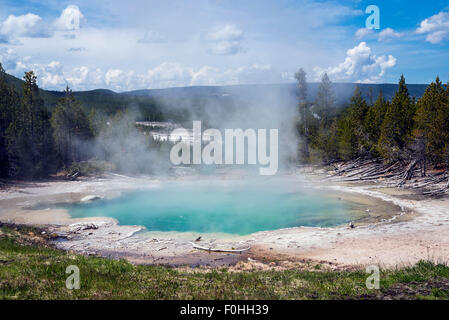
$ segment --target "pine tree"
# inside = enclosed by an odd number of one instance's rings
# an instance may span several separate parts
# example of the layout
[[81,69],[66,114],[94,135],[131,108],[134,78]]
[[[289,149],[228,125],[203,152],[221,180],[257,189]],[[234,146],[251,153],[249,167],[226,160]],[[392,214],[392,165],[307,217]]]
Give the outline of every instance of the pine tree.
[[415,117],[415,129],[413,133],[417,145],[420,141],[423,145],[422,150],[425,154],[425,158],[430,160],[434,164],[440,164],[445,162],[446,155],[449,150],[449,96],[447,88],[445,89],[438,76],[435,81],[430,84],[421,98],[417,103],[417,109]]
[[308,161],[309,155],[309,149],[308,144],[309,146],[308,122],[309,114],[307,96],[307,87],[306,72],[301,68],[295,75],[295,79],[297,80],[298,92],[299,103],[298,104],[301,120],[299,123],[299,132],[302,137],[303,148],[302,149],[302,157],[304,161]]
[[347,115],[342,115],[337,122],[337,132],[338,140],[337,138],[338,147],[338,151],[339,157],[344,160],[348,160],[354,158],[357,154],[357,140],[352,124],[350,117]]
[[322,161],[327,162],[334,160],[337,148],[335,142],[335,138],[336,126],[334,122],[336,115],[335,100],[331,82],[326,72],[322,77],[318,90],[314,105],[310,108],[309,117],[307,118],[308,124],[308,133],[312,158],[320,158]]
[[399,82],[399,88],[388,107],[386,114],[381,127],[381,131],[378,144],[378,149],[383,157],[390,160],[397,159],[404,159],[405,157],[406,147],[410,140],[413,124],[413,119],[415,111],[415,107],[412,102],[409,95],[404,76],[402,75]]
[[106,122],[106,118],[94,108],[92,108],[89,112],[88,117],[89,127],[90,131],[94,137],[99,135],[102,130],[105,129]]
[[40,96],[36,77],[32,71],[25,73],[24,80],[22,101],[16,114],[7,131],[8,149],[8,155],[11,172],[15,176],[27,178],[45,177],[54,167],[54,162],[53,145],[51,127],[49,121],[50,116],[49,112],[45,109],[43,100]]
[[335,98],[332,86],[332,84],[326,72],[321,78],[321,82],[319,86],[314,107],[314,111],[319,118],[321,123],[321,127],[328,128],[331,123],[331,119],[335,112]]
[[380,134],[380,129],[384,120],[386,112],[388,108],[388,102],[384,99],[382,90],[380,90],[378,97],[373,106],[369,108],[365,120],[365,126],[367,134],[367,147],[370,153],[375,156],[378,156],[379,154],[377,150],[377,144],[379,140]]
[[7,143],[6,134],[7,130],[11,123],[14,117],[15,110],[14,109],[18,103],[18,97],[12,86],[9,86],[6,80],[5,71],[0,63],[0,177],[6,177],[9,173],[9,163],[7,147]]
[[359,155],[363,155],[367,153],[368,145],[368,134],[365,125],[365,119],[368,112],[368,106],[361,94],[360,88],[357,86],[351,99],[350,106],[346,109],[338,122],[338,135],[339,153],[343,159],[349,159]]
[[53,129],[53,135],[59,159],[62,165],[67,166],[83,159],[87,156],[87,151],[84,146],[86,141],[87,141],[92,137],[92,133],[89,120],[85,114],[80,102],[77,101],[73,95],[71,90],[67,87],[65,92],[65,96],[58,101],[55,109],[52,115],[51,122]]

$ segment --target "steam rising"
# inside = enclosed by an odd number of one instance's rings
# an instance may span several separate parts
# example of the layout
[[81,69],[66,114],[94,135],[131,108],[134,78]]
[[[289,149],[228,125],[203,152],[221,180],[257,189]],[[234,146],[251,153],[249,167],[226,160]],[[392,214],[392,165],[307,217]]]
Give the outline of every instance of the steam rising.
[[[163,106],[163,111],[167,121],[172,121],[187,129],[192,129],[192,121],[202,120],[203,131],[209,128],[214,128],[219,130],[223,133],[225,129],[268,129],[279,129],[279,168],[285,168],[296,156],[298,144],[298,138],[295,129],[298,117],[295,92],[284,86],[280,86],[270,90],[264,90],[265,86],[248,86],[245,91],[238,87],[217,88],[213,97],[196,96],[185,99],[178,99],[176,104],[163,97],[157,99],[158,104]],[[103,121],[95,142],[87,146],[95,159],[111,161],[118,171],[126,173],[141,173],[166,174],[170,172],[173,167],[169,159],[172,142],[155,141],[148,131],[137,128],[135,123],[143,118],[134,106],[128,106],[127,111],[123,116],[116,116],[112,119]],[[182,114],[182,119],[172,116]],[[203,147],[208,143],[203,140]],[[249,168],[255,166],[245,166]]]

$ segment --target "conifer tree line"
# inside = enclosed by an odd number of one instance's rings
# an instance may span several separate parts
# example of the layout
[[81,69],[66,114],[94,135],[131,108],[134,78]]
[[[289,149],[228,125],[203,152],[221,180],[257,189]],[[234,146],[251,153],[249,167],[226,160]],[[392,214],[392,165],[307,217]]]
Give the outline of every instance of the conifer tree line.
[[296,75],[298,89],[300,121],[298,123],[298,132],[301,137],[300,157],[303,162],[319,162],[330,163],[335,161],[348,160],[362,157],[379,158],[389,162],[399,161],[403,162],[414,161],[420,164],[424,175],[427,166],[442,167],[449,167],[449,84],[443,84],[439,77],[428,86],[423,96],[418,100],[410,96],[407,87],[404,76],[400,77],[398,89],[391,101],[387,101],[380,91],[376,100],[372,103],[368,102],[363,98],[359,87],[357,87],[348,105],[344,108],[336,106],[332,85],[326,73],[323,75],[316,99],[312,102],[308,101],[306,93],[306,74],[301,68]]
[[[391,101],[387,101],[380,92],[375,101],[366,101],[357,86],[348,106],[337,106],[332,83],[324,73],[314,102],[308,99],[306,72],[301,69],[295,75],[298,87],[298,104],[299,114],[297,127],[301,142],[298,160],[303,163],[328,163],[362,157],[379,158],[388,161],[414,161],[420,164],[424,175],[428,166],[437,166],[449,168],[449,84],[445,84],[438,78],[428,86],[423,96],[417,100],[409,94],[404,76],[400,77],[398,89]],[[126,126],[120,121],[127,116],[119,112],[108,119],[92,110],[87,115],[81,105],[68,87],[52,112],[47,109],[40,95],[35,74],[31,71],[24,74],[23,91],[21,95],[7,82],[4,71],[0,63],[0,177],[33,179],[45,177],[78,162],[90,159],[94,154],[89,148],[94,138],[103,141],[102,148],[96,147],[96,155],[101,154],[102,160],[110,161],[115,158],[118,167],[126,167],[144,143],[146,148],[161,149],[158,144],[135,135],[133,121],[128,119]],[[123,138],[123,126],[132,132],[134,145],[129,145],[129,139]],[[152,157],[132,166],[138,170],[146,167],[148,162],[156,159]],[[117,154],[127,156],[117,159]]]
[[82,143],[93,137],[92,123],[85,114],[79,102],[75,100],[71,91],[67,88],[64,97],[59,100],[54,111],[50,113],[44,105],[44,101],[40,96],[35,74],[31,71],[24,74],[23,93],[21,97],[6,81],[5,72],[0,63],[0,177],[29,178],[42,178],[71,163],[85,159],[87,155],[83,153]]
[[21,95],[7,82],[5,72],[0,63],[0,178],[36,179],[47,177],[52,174],[64,171],[69,173],[80,169],[83,162],[90,162],[84,165],[91,171],[114,170],[130,173],[151,173],[156,166],[161,167],[166,165],[163,158],[155,153],[169,154],[163,142],[151,139],[136,128],[133,110],[119,110],[109,115],[99,112],[93,107],[87,115],[80,101],[76,99],[71,90],[67,87],[63,95],[57,102],[52,112],[44,105],[44,101],[40,96],[36,75],[31,71],[25,73],[23,80],[23,91]]

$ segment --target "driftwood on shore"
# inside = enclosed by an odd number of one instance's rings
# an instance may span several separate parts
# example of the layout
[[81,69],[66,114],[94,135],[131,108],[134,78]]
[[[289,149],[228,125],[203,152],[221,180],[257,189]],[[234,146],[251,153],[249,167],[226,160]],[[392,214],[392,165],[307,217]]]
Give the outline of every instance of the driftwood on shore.
[[371,181],[382,180],[388,185],[395,187],[407,187],[420,190],[423,194],[435,196],[443,194],[449,191],[449,171],[435,170],[430,174],[423,174],[423,168],[419,168],[422,163],[417,160],[405,161],[385,162],[380,159],[373,159],[361,157],[350,161],[331,164],[333,169],[330,173],[330,178],[337,178],[341,181],[351,182],[360,181]]
[[189,242],[195,249],[202,250],[210,252],[214,252],[231,253],[242,253],[246,251],[250,250],[250,247],[242,249],[220,249],[216,248],[216,249],[199,246],[193,243],[194,242]]

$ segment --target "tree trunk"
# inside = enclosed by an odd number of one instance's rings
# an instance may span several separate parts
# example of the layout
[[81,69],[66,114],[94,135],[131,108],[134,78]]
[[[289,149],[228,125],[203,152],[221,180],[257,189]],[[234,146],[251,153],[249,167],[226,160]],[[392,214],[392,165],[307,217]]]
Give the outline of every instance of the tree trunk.
[[421,162],[421,176],[424,177],[426,176],[426,159],[422,159]]
[[408,166],[404,173],[402,178],[398,185],[399,186],[401,186],[406,183],[406,181],[410,180],[412,178],[413,174],[413,170],[415,167],[417,162],[416,158],[415,160],[412,160],[410,164]]

